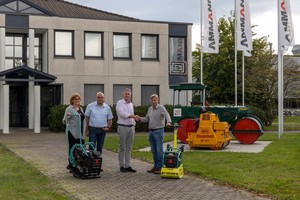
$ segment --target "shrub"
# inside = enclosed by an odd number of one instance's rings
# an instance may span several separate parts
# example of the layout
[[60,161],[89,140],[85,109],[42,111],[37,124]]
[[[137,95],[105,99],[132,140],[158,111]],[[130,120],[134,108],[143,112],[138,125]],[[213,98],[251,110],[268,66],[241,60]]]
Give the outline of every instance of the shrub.
[[[57,105],[59,106],[55,106],[50,109],[49,120],[49,128],[51,131],[58,132],[64,132],[65,130],[65,126],[62,122],[62,120],[65,110],[66,109],[68,105]],[[146,116],[149,106],[135,106],[135,114],[144,117]],[[113,117],[112,131],[116,132],[117,130],[117,117],[116,110],[115,106],[110,106],[112,111]],[[137,122],[136,125],[136,132],[148,132],[148,123],[143,123]],[[170,115],[172,114],[173,106],[169,105],[165,106]],[[167,128],[164,130],[169,131],[174,130],[171,128]],[[87,106],[83,106],[84,112],[86,107]]]

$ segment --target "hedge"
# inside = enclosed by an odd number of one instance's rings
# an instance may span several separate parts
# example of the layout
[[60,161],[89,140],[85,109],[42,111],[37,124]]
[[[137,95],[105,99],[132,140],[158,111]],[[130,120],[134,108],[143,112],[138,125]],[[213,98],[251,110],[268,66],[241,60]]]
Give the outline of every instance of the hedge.
[[[49,126],[49,130],[51,131],[58,132],[64,132],[65,130],[65,126],[62,122],[62,120],[65,110],[66,109],[68,105],[57,105],[59,106],[55,106],[50,109],[50,113],[48,117]],[[134,110],[136,115],[138,115],[142,117],[146,116],[147,111],[149,107],[150,106],[135,106]],[[135,127],[136,132],[148,132],[148,123],[141,123],[137,122],[136,125],[136,129]],[[113,120],[112,130],[110,131],[116,132],[117,130],[117,116],[115,106],[110,106],[114,117]],[[170,114],[171,115],[173,107],[170,105],[165,105],[165,106],[167,110]],[[168,131],[172,131],[172,129],[171,128],[167,128],[164,130]],[[85,111],[86,106],[82,107]]]

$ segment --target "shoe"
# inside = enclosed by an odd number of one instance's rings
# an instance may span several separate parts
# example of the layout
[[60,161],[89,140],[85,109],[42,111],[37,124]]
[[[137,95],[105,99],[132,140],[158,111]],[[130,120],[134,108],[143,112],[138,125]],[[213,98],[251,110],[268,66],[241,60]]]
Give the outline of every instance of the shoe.
[[103,172],[103,169],[100,169],[100,172]]
[[128,172],[134,172],[135,174],[136,170],[135,170],[130,167],[124,169]]
[[127,172],[127,170],[123,167],[121,167],[120,170],[120,172]]
[[149,173],[154,173],[156,170],[156,168],[152,168],[152,169],[146,171]]
[[156,169],[154,172],[154,174],[161,174],[161,169]]

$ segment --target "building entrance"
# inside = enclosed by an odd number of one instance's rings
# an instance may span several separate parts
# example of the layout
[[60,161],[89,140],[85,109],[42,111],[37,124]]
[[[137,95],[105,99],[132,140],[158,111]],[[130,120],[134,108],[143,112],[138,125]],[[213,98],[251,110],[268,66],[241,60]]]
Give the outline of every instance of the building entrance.
[[28,127],[28,86],[10,86],[9,95],[9,126],[12,127]]

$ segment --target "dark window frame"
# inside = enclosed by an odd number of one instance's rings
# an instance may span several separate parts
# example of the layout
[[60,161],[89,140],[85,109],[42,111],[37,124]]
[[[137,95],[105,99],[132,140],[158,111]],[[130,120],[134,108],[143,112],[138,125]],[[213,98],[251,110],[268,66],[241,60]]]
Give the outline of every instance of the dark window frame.
[[[141,34],[141,38],[140,42],[141,40],[140,44],[141,43],[140,47],[141,45],[140,49],[141,47],[140,51],[141,49],[141,60],[148,60],[155,61],[159,61],[159,35],[157,34]],[[142,55],[142,37],[145,36],[153,36],[151,37],[155,36],[156,38],[156,58],[143,58]]]
[[114,44],[114,36],[116,35],[125,36],[123,35],[128,36],[129,48],[129,56],[127,57],[116,57],[114,53],[115,48],[114,45],[113,46],[113,59],[122,59],[131,60],[132,58],[132,34],[130,33],[122,33],[117,32],[113,33],[113,42],[112,44]]
[[[74,39],[75,33],[74,35],[74,30],[65,30],[55,29],[54,32],[54,57],[57,58],[72,58],[76,57],[74,55],[74,49],[75,45],[74,43]],[[57,55],[56,52],[56,32],[67,32],[71,33],[72,37],[72,48],[71,53],[72,51],[71,55]]]
[[[104,57],[104,44],[103,46],[104,38],[104,32],[88,31],[84,31],[84,58],[87,59],[85,58],[92,59],[103,59]],[[101,55],[99,56],[87,56],[86,53],[86,33],[99,34],[101,35]]]

